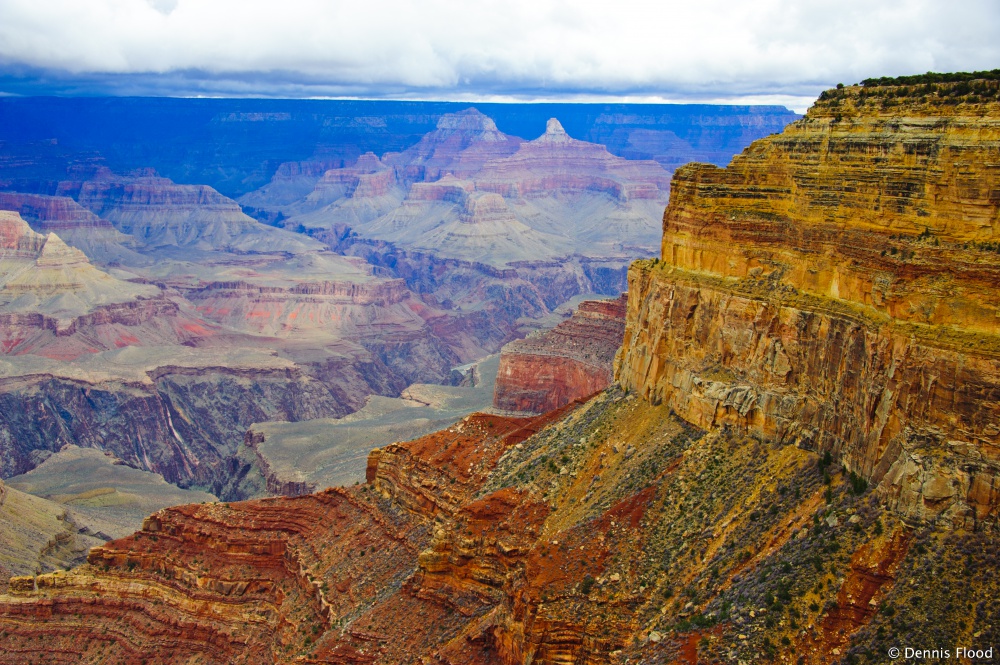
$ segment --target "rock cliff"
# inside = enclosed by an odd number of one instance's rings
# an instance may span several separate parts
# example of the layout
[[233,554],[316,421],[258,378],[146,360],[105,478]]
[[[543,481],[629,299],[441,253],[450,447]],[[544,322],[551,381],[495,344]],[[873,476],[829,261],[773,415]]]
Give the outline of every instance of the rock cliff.
[[618,371],[620,384],[669,405],[685,418],[704,427],[732,425],[819,452],[829,451],[848,468],[878,487],[888,503],[910,518],[949,520],[958,528],[996,522],[1000,505],[1000,434],[997,396],[1000,392],[1000,302],[994,285],[1000,282],[1000,264],[994,249],[1000,232],[1000,108],[995,101],[968,101],[953,94],[958,84],[944,84],[935,92],[912,86],[858,86],[831,91],[783,134],[755,142],[726,169],[694,164],[677,171],[670,205],[665,214],[662,261],[636,263],[630,276],[629,325]]
[[70,245],[82,250],[90,259],[106,263],[113,261],[142,261],[135,251],[139,244],[137,240],[120,232],[110,223],[84,208],[71,198],[7,192],[0,192],[0,209],[18,212],[24,220],[33,225],[35,230],[43,234],[53,232]]
[[495,408],[505,411],[533,414],[548,412],[607,388],[613,380],[613,364],[616,351],[621,345],[625,327],[626,298],[625,294],[614,301],[582,301],[570,319],[539,335],[509,343],[502,350],[493,404]]
[[176,246],[210,250],[251,251],[284,251],[295,252],[319,248],[310,240],[262,225],[242,212],[239,204],[205,185],[180,185],[145,170],[125,176],[116,175],[105,169],[86,180],[60,182],[56,194],[73,197],[80,205],[112,223],[119,231],[133,236],[152,247]]

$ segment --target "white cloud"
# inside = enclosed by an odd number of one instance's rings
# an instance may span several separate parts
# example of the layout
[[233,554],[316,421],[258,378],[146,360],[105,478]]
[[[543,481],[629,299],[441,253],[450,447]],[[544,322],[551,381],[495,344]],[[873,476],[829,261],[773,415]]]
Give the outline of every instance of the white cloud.
[[784,0],[674,2],[535,0],[419,0],[280,0],[0,0],[0,68],[25,67],[72,76],[141,76],[172,74],[170,85],[211,94],[384,95],[394,96],[505,95],[521,98],[597,95],[713,99],[773,94],[807,98],[838,81],[851,82],[870,76],[1000,67],[1000,6],[993,0],[952,1]]

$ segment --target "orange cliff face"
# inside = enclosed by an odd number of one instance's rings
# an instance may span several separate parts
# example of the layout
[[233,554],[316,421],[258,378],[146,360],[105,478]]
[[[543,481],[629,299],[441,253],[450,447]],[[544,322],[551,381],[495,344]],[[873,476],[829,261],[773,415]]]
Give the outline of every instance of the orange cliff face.
[[612,383],[614,356],[621,343],[625,325],[626,295],[614,300],[582,302],[570,319],[539,335],[509,343],[502,349],[493,406],[503,411],[525,413],[544,413],[563,406],[575,400],[587,397],[607,388]]
[[[725,169],[696,164],[677,170],[665,219],[661,262],[637,262],[630,273],[628,327],[618,372],[620,384],[675,409],[682,417],[703,427],[734,426],[816,451],[828,451],[879,489],[888,504],[913,519],[942,519],[967,528],[996,522],[1000,508],[1000,285],[1000,168],[1000,103],[953,96],[957,84],[944,84],[931,93],[918,86],[855,87],[832,91],[782,134],[757,141]],[[982,83],[996,95],[997,82]]]
[[664,218],[662,258],[668,265],[697,272],[740,279],[770,275],[808,294],[862,306],[894,319],[927,325],[942,325],[995,333],[998,325],[1000,266],[996,251],[1000,236],[1000,105],[996,101],[956,102],[947,88],[929,96],[914,88],[887,86],[874,88],[854,87],[830,91],[802,119],[789,125],[783,133],[755,142],[724,169],[694,163],[676,172],[670,205]]

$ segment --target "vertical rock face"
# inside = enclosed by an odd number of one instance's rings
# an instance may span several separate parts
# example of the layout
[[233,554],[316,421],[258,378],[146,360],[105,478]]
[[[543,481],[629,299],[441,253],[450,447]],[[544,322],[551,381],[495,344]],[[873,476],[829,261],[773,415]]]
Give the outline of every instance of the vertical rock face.
[[531,414],[548,412],[607,388],[613,379],[614,356],[621,343],[625,329],[626,295],[614,300],[582,302],[569,320],[540,335],[512,342],[503,347],[494,398],[494,407],[501,410]]
[[[913,87],[859,88],[832,91],[782,134],[755,142],[726,169],[691,164],[676,174],[670,206],[664,218],[662,260],[679,268],[726,277],[742,278],[779,272],[782,282],[807,293],[861,305],[898,320],[996,332],[1000,295],[994,287],[1000,277],[995,244],[1000,240],[1000,107],[995,100],[953,104],[950,94],[923,96]],[[902,101],[887,105],[887,93]]]
[[993,100],[963,99],[957,84],[943,84],[937,93],[912,86],[855,87],[832,91],[783,134],[756,142],[725,169],[693,164],[677,171],[664,221],[662,262],[638,262],[630,274],[628,327],[618,369],[618,381],[704,427],[733,425],[814,450],[833,452],[848,467],[878,486],[888,502],[906,516],[922,519],[940,518],[968,527],[996,521],[1000,507],[1000,291],[1000,258],[995,251],[1000,233],[1000,104]]

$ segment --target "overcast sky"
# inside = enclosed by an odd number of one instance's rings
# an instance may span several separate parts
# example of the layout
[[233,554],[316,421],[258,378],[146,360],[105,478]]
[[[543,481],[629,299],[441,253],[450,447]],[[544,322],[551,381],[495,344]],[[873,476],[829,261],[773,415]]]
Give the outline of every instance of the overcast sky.
[[851,83],[870,76],[1000,68],[1000,3],[996,0],[733,0],[637,1],[479,0],[0,0],[0,94],[124,94],[485,100],[692,101],[777,102],[802,111],[820,91],[839,82]]

